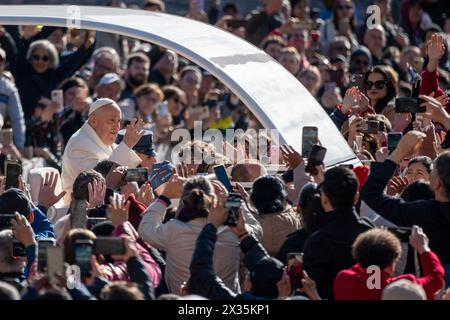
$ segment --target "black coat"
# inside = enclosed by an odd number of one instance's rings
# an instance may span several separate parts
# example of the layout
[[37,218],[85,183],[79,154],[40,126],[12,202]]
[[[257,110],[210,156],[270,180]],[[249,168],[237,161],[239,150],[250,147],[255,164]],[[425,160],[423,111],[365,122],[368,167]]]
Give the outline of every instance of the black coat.
[[89,60],[95,47],[95,44],[88,49],[83,46],[53,69],[48,70],[42,74],[36,73],[30,63],[25,60],[25,52],[20,52],[15,74],[15,78],[19,93],[25,117],[26,118],[31,117],[39,99],[43,96],[51,99],[51,91],[57,88],[63,80],[71,76]]
[[353,207],[346,210],[335,211],[327,213],[329,217],[326,223],[306,240],[304,247],[304,268],[312,279],[316,282],[319,295],[324,299],[333,299],[333,285],[335,277],[341,270],[349,268],[356,263],[352,256],[351,248],[354,241],[358,235],[372,228],[374,226],[367,220],[359,218]]
[[[198,236],[190,267],[190,277],[187,285],[189,293],[198,295],[215,300],[228,300],[232,299],[241,300],[252,300],[261,299],[249,293],[238,294],[229,289],[215,273],[213,266],[213,258],[215,243],[217,239],[217,229],[211,224],[207,224]],[[253,266],[265,258],[269,257],[266,251],[258,241],[253,236],[249,235],[240,244],[242,252],[245,254],[244,263],[247,269],[251,270]]]
[[371,172],[361,192],[361,198],[367,205],[384,218],[397,225],[410,227],[414,225],[420,226],[428,237],[430,247],[437,255],[444,265],[450,264],[450,202],[439,202],[435,200],[421,200],[410,202],[406,202],[402,199],[389,196],[384,193],[384,189],[394,173],[397,167],[395,163],[387,159],[385,162],[372,165]]

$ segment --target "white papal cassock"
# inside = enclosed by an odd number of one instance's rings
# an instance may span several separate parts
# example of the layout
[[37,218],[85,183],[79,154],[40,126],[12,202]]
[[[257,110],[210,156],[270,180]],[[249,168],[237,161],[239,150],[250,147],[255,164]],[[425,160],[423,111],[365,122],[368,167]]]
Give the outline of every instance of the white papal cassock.
[[104,144],[86,120],[84,125],[71,137],[64,151],[62,162],[62,182],[63,190],[67,192],[64,198],[64,204],[68,205],[70,201],[73,184],[79,173],[94,168],[100,162],[107,159],[127,167],[134,168],[140,164],[141,160],[134,151],[127,146],[123,141],[119,145],[115,144],[109,146]]

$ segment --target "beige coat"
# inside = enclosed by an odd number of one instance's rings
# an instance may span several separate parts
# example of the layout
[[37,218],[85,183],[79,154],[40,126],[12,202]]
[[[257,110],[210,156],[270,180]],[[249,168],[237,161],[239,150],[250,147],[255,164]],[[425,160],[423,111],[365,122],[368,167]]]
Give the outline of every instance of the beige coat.
[[121,165],[133,168],[137,167],[141,161],[137,154],[122,141],[119,145],[114,144],[110,146],[105,145],[100,139],[92,127],[86,122],[70,139],[65,149],[62,160],[62,173],[61,178],[63,188],[67,193],[64,199],[65,204],[70,203],[70,194],[75,180],[79,173],[94,168],[100,162],[107,159]]
[[[162,225],[167,207],[159,201],[152,203],[145,212],[139,226],[138,230],[142,239],[157,249],[162,250],[166,252],[166,261],[165,278],[169,291],[178,295],[181,286],[184,281],[188,281],[190,274],[189,268],[191,261],[197,238],[203,228],[207,222],[207,218],[198,218],[185,223],[176,219],[172,219]],[[240,244],[239,240],[233,232],[227,227],[219,227],[217,234],[218,236],[214,252],[213,263],[214,269],[218,277],[222,279],[227,287],[236,292],[240,292],[239,280],[238,275],[240,260]],[[250,227],[252,233],[258,238],[261,233],[261,229],[255,218],[248,212],[244,211],[244,218],[248,227]]]
[[263,233],[262,244],[271,256],[276,256],[279,250],[286,239],[287,235],[299,229],[301,225],[298,215],[290,206],[288,209],[283,212],[279,213],[265,214],[261,214],[257,215],[257,219],[262,227]]

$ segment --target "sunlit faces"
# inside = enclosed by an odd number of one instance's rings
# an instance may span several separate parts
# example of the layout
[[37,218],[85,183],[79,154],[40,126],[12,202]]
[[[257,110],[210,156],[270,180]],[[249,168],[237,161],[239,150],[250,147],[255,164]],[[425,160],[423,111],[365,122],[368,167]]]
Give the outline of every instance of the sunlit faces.
[[93,70],[92,77],[98,82],[105,74],[110,73],[115,71],[115,65],[113,59],[105,56],[98,59],[95,64]]
[[280,64],[284,66],[291,74],[296,75],[297,75],[300,69],[301,65],[301,59],[300,55],[296,52],[290,51],[282,51],[281,56],[280,54],[279,60]]
[[430,174],[427,169],[423,164],[419,162],[416,162],[411,164],[408,168],[406,172],[406,176],[408,179],[409,183],[422,179],[426,181],[430,181]]
[[156,162],[156,158],[153,157],[139,152],[136,152],[136,153],[142,161],[140,164],[141,167],[144,167],[149,169],[150,172],[153,166]]
[[154,92],[153,92],[146,94],[142,95],[137,98],[137,103],[139,111],[144,115],[146,115],[150,114],[155,111],[157,104],[162,101],[160,101],[158,95]]
[[58,28],[54,30],[47,39],[52,43],[53,43],[56,48],[59,51],[57,52],[62,52],[66,46],[67,42],[67,36],[65,32],[60,28]]
[[354,9],[353,4],[351,0],[339,0],[337,1],[336,2],[336,11],[339,19],[347,18],[351,18],[352,17],[354,13]]
[[116,101],[120,98],[120,96],[122,89],[121,85],[119,81],[116,81],[109,84],[104,84],[97,87],[96,91],[98,98],[108,98],[113,100]]
[[269,43],[265,49],[265,52],[275,59],[278,60],[280,53],[283,48],[283,46],[276,42],[271,42],[270,45]]
[[33,51],[31,55],[31,60],[32,66],[35,71],[36,72],[40,74],[44,73],[49,69],[50,63],[50,53],[45,49],[41,47],[36,47]]
[[187,93],[192,93],[198,91],[200,87],[201,83],[201,75],[198,73],[194,71],[187,71],[183,76],[180,81],[179,84],[181,89]]
[[381,28],[368,29],[365,34],[364,37],[364,43],[372,54],[377,54],[381,52],[386,45],[386,38],[384,30],[380,27]]
[[102,142],[106,145],[110,146],[114,144],[116,140],[118,133],[120,129],[121,119],[121,111],[115,106],[111,105],[107,105],[100,108],[93,113],[89,118],[89,123],[96,133]]
[[145,83],[149,75],[149,69],[150,67],[148,63],[135,60],[134,60],[129,67],[127,71],[127,78],[128,82],[132,84],[133,86],[137,86],[141,85]]

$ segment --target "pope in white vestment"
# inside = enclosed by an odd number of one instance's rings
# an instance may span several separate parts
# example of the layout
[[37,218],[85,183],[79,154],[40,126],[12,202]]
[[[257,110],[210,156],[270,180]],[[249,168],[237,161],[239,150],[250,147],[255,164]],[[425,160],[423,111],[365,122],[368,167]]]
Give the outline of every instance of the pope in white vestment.
[[69,205],[73,184],[76,178],[81,172],[92,169],[100,162],[106,159],[127,167],[134,168],[138,166],[142,160],[132,149],[139,140],[143,132],[138,124],[130,126],[127,130],[135,130],[130,135],[131,139],[125,142],[125,139],[117,145],[114,143],[120,128],[120,122],[121,116],[120,109],[114,101],[106,98],[102,98],[97,100],[91,104],[89,111],[89,119],[85,123],[70,139],[65,149],[62,160],[62,175],[61,175],[63,190],[67,192],[64,198],[64,203]]

